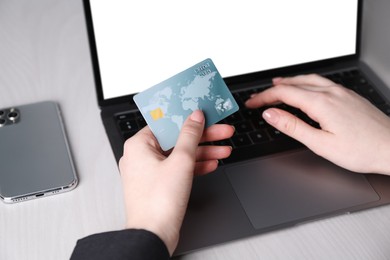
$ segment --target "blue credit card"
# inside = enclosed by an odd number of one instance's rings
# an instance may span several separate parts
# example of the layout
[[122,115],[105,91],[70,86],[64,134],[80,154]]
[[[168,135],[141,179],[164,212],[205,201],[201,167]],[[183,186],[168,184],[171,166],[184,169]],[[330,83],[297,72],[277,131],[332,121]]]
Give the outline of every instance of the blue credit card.
[[198,109],[202,110],[205,116],[205,128],[236,112],[239,108],[231,93],[211,59],[207,59],[199,63],[156,85],[134,96],[134,100],[139,109],[163,150],[166,151],[175,146],[177,140],[182,126],[187,117],[194,111]]

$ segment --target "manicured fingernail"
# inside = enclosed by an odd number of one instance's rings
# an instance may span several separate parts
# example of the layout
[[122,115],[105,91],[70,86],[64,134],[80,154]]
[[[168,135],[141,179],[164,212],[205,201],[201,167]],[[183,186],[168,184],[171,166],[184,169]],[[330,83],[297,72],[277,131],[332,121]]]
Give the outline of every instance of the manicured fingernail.
[[268,123],[273,124],[277,123],[279,119],[279,113],[272,109],[268,109],[263,112],[263,117]]
[[190,119],[194,121],[199,123],[203,123],[204,119],[204,115],[202,111],[200,110],[196,110],[190,115]]

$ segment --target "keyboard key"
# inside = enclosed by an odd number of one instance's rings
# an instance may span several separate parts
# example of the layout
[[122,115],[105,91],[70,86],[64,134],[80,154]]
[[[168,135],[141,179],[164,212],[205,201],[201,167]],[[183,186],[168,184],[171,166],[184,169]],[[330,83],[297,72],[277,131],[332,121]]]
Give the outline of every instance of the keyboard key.
[[244,109],[240,111],[242,115],[245,119],[252,118],[259,118],[261,116],[258,110],[256,109]]
[[242,122],[234,124],[234,125],[236,132],[240,134],[241,133],[246,133],[252,131],[253,129],[252,124],[251,126],[250,122],[245,121],[243,122]]
[[125,120],[120,122],[119,125],[122,132],[135,131],[139,129],[137,124],[135,120],[131,119],[127,120]]
[[133,118],[134,116],[134,114],[132,113],[127,113],[125,114],[121,114],[116,116],[117,120],[121,120],[120,121]]
[[268,129],[268,132],[273,139],[277,139],[285,138],[289,137],[280,131],[274,128],[270,128],[272,129]]
[[236,112],[225,119],[224,122],[228,124],[233,124],[239,122],[243,120],[243,118],[239,112]]
[[259,130],[260,131],[252,132],[249,135],[253,143],[261,143],[269,141],[270,139],[266,133],[267,132],[263,131]]
[[142,117],[138,117],[137,120],[137,121],[139,128],[142,128],[146,126],[147,124],[144,118],[141,116]]
[[239,147],[246,146],[252,144],[251,140],[250,139],[246,134],[236,134],[238,135],[234,135],[231,139],[235,147]]
[[251,121],[255,129],[264,129],[270,127],[270,125],[261,117],[257,118],[259,119],[252,119],[252,121]]

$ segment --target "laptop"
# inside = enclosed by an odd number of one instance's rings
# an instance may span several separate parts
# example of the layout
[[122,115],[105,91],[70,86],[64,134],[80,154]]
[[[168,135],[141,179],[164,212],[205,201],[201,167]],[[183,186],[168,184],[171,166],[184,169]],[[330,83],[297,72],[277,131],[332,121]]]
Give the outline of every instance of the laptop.
[[[232,138],[214,143],[231,145],[233,149],[231,157],[221,162],[217,170],[209,175],[195,178],[186,216],[182,227],[180,241],[174,255],[183,254],[206,247],[291,226],[321,218],[353,212],[390,203],[390,178],[376,174],[366,175],[349,172],[315,155],[301,144],[266,124],[261,118],[261,108],[248,111],[243,104],[250,95],[270,87],[272,77],[312,73],[318,73],[350,88],[367,98],[386,114],[390,116],[390,91],[372,69],[360,59],[360,46],[363,0],[340,1],[330,0],[231,1],[184,1],[180,0],[164,1],[84,1],[84,5],[98,100],[102,120],[117,162],[122,155],[124,141],[146,125],[134,103],[133,95],[166,79],[206,58],[212,59],[240,106],[240,110],[223,121],[235,126],[236,132]],[[316,127],[316,123],[296,109],[280,105]]]

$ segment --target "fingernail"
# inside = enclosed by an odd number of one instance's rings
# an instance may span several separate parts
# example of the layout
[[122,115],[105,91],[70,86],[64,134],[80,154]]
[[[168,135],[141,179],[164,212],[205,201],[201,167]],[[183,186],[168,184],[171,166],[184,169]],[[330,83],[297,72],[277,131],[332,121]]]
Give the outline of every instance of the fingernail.
[[202,111],[200,110],[196,110],[190,115],[190,119],[194,121],[199,123],[203,123],[204,119],[204,115]]
[[279,119],[279,112],[278,114],[275,110],[271,109],[270,109],[263,111],[263,117],[268,123],[273,124],[277,123]]
[[277,84],[284,78],[280,77],[276,77],[272,79],[273,84]]

